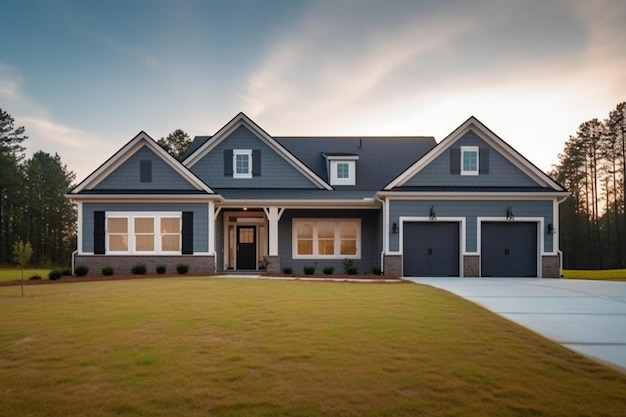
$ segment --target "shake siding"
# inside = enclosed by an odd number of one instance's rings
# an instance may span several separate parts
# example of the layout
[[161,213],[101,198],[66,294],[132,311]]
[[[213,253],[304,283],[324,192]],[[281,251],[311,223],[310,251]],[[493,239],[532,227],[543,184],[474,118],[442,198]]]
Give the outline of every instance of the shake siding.
[[488,145],[473,132],[468,132],[453,145],[454,149],[464,146],[478,146],[482,149],[489,148],[489,173],[476,176],[464,176],[450,173],[450,149],[447,150],[405,184],[407,186],[488,186],[527,187],[538,186],[535,182],[500,154]]
[[94,249],[94,211],[119,212],[177,212],[190,211],[194,213],[194,253],[208,252],[208,204],[204,203],[83,203],[83,225],[82,229],[83,245],[83,252],[92,253]]
[[[93,189],[100,190],[196,190],[192,185],[157,155],[148,148],[144,146],[133,155]],[[141,160],[147,160],[151,161],[152,174],[150,182],[141,182]]]
[[344,274],[344,259],[292,259],[292,219],[340,219],[344,218],[351,219],[361,219],[361,259],[353,259],[353,263],[358,269],[359,274],[372,273],[372,267],[380,267],[380,256],[382,251],[380,226],[381,222],[381,212],[377,210],[287,210],[281,218],[279,225],[279,252],[281,260],[281,267],[292,267],[295,273],[302,273],[304,266],[316,266],[316,273],[323,274],[323,267],[334,267],[334,274]]
[[[305,177],[296,169],[244,126],[241,126],[212,150],[201,160],[196,163],[190,170],[213,188],[317,188],[312,182]],[[261,168],[261,175],[248,179],[237,179],[224,175],[224,151],[231,151],[235,149],[250,150],[260,150]]]
[[[516,218],[527,217],[544,217],[544,239],[545,245],[544,252],[553,252],[553,242],[552,235],[548,235],[545,230],[548,223],[553,223],[552,211],[553,207],[553,200],[543,201],[395,201],[390,202],[390,224],[396,223],[400,225],[399,217],[428,217],[431,207],[433,207],[438,218],[449,217],[466,218],[466,252],[477,252],[477,217],[505,217],[507,209],[510,205]],[[390,232],[390,250],[394,252],[399,250],[399,240],[400,234],[394,234]]]

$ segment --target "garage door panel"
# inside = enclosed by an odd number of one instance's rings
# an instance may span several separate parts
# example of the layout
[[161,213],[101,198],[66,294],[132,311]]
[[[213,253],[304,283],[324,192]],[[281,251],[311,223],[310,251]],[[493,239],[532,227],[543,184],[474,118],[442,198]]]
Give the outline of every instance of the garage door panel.
[[537,276],[537,223],[531,222],[483,222],[481,228],[481,276],[516,277]]
[[414,223],[405,223],[403,227],[403,243],[404,275],[409,276],[459,276],[459,224],[451,222],[416,222]]

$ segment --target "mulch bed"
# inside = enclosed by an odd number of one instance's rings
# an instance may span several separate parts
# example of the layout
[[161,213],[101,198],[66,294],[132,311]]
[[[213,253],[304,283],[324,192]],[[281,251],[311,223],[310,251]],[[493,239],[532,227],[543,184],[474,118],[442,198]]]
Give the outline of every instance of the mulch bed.
[[[71,276],[65,276],[57,280],[51,280],[47,279],[35,280],[24,279],[23,285],[43,285],[84,282],[105,281],[114,281],[134,279],[174,279],[186,277],[208,277],[213,276],[226,277],[231,275],[218,273],[212,275],[204,273],[201,274],[193,274],[175,275],[165,274],[161,275],[157,274],[147,274],[143,275],[127,274],[121,274],[109,276],[99,275],[89,275],[81,277]],[[328,275],[312,274],[314,275],[294,274],[289,275],[283,274],[258,274],[261,278],[278,278],[298,280],[323,281],[328,281],[361,282],[365,280],[373,282],[378,282],[382,283],[395,282],[401,283],[406,282],[397,278],[398,277],[375,275]],[[14,286],[22,284],[22,280],[14,280],[10,281],[0,282],[0,286]],[[247,275],[241,275],[231,274],[235,278]],[[258,275],[253,275],[249,277],[255,277]]]

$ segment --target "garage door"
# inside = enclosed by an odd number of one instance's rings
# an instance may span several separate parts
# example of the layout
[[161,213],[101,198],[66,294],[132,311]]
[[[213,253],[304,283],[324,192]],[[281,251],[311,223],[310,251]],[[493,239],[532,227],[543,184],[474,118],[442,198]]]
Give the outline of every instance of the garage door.
[[537,277],[537,223],[527,222],[483,222],[481,229],[481,275],[486,277],[490,276],[497,277]]
[[404,275],[419,277],[459,276],[459,223],[451,222],[417,222],[403,224],[403,259]]

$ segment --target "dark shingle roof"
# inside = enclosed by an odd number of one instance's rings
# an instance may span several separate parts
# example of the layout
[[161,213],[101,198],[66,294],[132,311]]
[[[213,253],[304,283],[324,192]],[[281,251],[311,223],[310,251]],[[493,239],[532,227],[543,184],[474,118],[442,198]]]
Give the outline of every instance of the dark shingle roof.
[[360,158],[356,161],[357,170],[357,182],[355,186],[334,186],[338,190],[350,191],[379,190],[409,167],[436,145],[434,137],[275,137],[274,139],[322,178],[329,181],[325,159],[322,154],[333,155],[356,155]]

